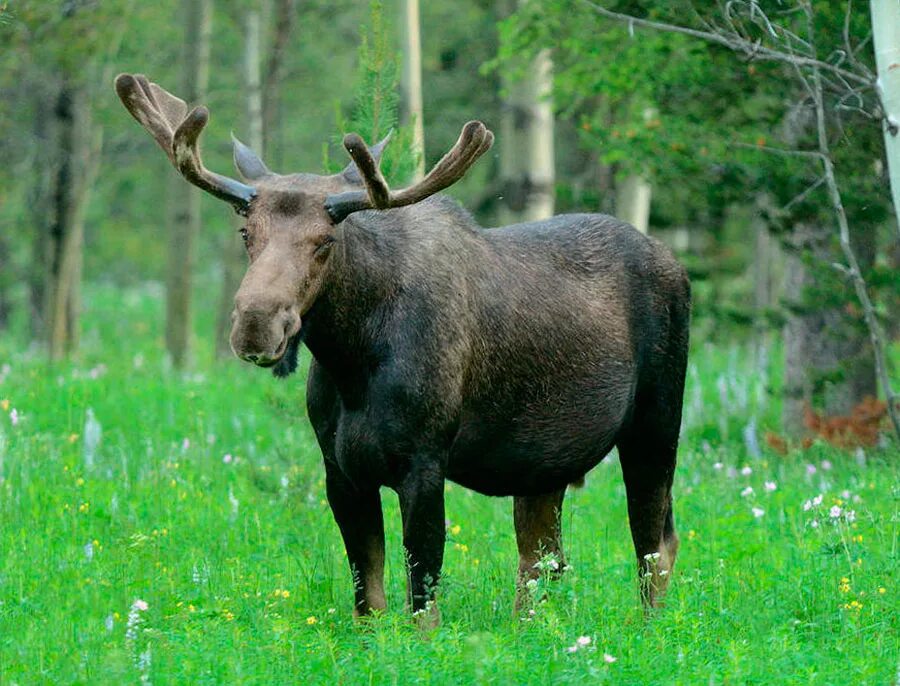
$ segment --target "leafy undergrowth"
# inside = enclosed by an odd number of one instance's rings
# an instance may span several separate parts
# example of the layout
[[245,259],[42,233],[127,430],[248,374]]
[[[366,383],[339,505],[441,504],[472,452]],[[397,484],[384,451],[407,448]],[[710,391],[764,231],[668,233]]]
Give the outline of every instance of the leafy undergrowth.
[[72,363],[50,367],[38,353],[16,353],[12,341],[0,341],[0,683],[247,683],[773,683],[886,684],[897,678],[900,628],[898,601],[898,490],[895,446],[848,454],[820,444],[781,457],[755,438],[778,416],[768,391],[778,383],[750,372],[747,351],[695,346],[674,502],[682,544],[666,607],[646,622],[640,607],[620,472],[613,455],[588,476],[586,488],[569,492],[563,517],[570,570],[557,582],[540,584],[547,598],[522,618],[513,616],[515,549],[510,500],[488,498],[448,485],[448,542],[440,602],[444,626],[423,641],[403,611],[404,579],[396,498],[386,492],[388,612],[360,626],[351,619],[350,577],[338,531],[326,503],[320,456],[304,413],[302,373],[285,383],[235,361],[211,362],[203,349],[194,374],[169,372],[161,355],[159,297],[152,289],[121,294],[93,287],[83,353]]

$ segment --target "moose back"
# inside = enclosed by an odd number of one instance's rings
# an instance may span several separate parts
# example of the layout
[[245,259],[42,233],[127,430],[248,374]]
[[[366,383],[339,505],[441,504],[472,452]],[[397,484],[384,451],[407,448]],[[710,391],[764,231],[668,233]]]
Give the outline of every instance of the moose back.
[[242,231],[250,263],[236,296],[230,345],[240,358],[285,376],[294,371],[301,342],[313,353],[307,384],[308,413],[324,456],[328,500],[344,540],[353,579],[355,615],[384,609],[384,532],[379,488],[387,486],[398,492],[408,567],[408,604],[421,621],[432,625],[439,617],[434,599],[441,571],[445,539],[444,484],[448,479],[487,495],[512,496],[519,557],[517,607],[527,601],[526,582],[538,575],[537,562],[550,553],[564,570],[560,523],[564,493],[617,446],[626,487],[629,519],[645,605],[657,605],[666,587],[679,545],[673,522],[671,489],[676,460],[688,344],[690,290],[685,271],[665,247],[612,217],[583,213],[485,231],[458,204],[435,194],[457,181],[492,144],[493,136],[479,121],[466,124],[456,144],[421,182],[398,191],[391,190],[379,171],[379,159],[386,141],[370,148],[354,133],[343,140],[353,162],[339,175],[273,174],[251,150],[234,140],[234,159],[243,182],[206,170],[196,144],[209,115],[203,106],[189,111],[185,103],[142,76],[123,74],[116,79],[116,91],[127,109],[148,130],[186,180],[231,204],[247,221]]

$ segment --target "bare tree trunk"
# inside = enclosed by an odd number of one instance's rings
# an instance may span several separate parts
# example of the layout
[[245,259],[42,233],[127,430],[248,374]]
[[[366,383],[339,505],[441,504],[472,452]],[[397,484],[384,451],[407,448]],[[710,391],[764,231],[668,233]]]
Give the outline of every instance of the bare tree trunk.
[[552,87],[552,63],[549,51],[545,50],[540,52],[528,69],[525,77],[516,83],[507,85],[508,97],[504,104],[501,122],[501,136],[500,169],[503,192],[503,203],[501,207],[501,223],[535,220],[552,216],[554,209],[554,122],[550,95]]
[[403,0],[404,49],[403,54],[403,77],[402,84],[404,108],[404,120],[407,125],[411,124],[413,128],[412,146],[417,162],[413,181],[419,181],[424,175],[425,162],[424,155],[424,136],[422,90],[419,0]]
[[649,227],[649,219],[652,191],[652,187],[644,177],[637,175],[629,175],[618,185],[616,196],[616,216],[620,219],[631,224],[642,233],[647,234]]
[[259,148],[255,149],[257,153],[263,155],[263,159],[271,163],[273,169],[279,169],[282,165],[282,147],[280,143],[280,106],[281,86],[284,74],[285,51],[296,23],[297,0],[276,0],[274,34],[264,75],[262,87],[263,139],[264,144]]
[[[263,149],[264,135],[263,94],[260,74],[261,52],[261,22],[259,9],[249,8],[244,15],[244,49],[243,72],[246,112],[246,142],[255,152]],[[226,238],[223,255],[223,274],[215,337],[217,357],[227,357],[230,353],[229,336],[233,296],[239,285],[246,260],[245,251],[236,231],[232,235]]]
[[50,357],[55,360],[60,359],[77,347],[80,300],[80,284],[84,228],[84,214],[92,177],[91,161],[93,135],[89,105],[85,86],[66,77],[60,90],[55,111],[60,138],[60,162],[57,172],[53,197],[53,218],[49,234],[49,277],[45,295],[44,317],[48,325],[47,331]]
[[[32,224],[36,227],[37,234],[32,244],[31,263],[28,276],[30,319],[31,338],[44,340],[48,338],[46,315],[47,309],[49,281],[52,266],[50,236],[53,223],[53,191],[57,178],[60,159],[57,122],[52,109],[45,107],[45,102],[58,100],[58,84],[53,83],[49,88],[36,88],[34,114],[34,133],[37,144],[34,151],[32,184],[29,193],[29,202]],[[52,79],[46,79],[43,84],[50,84]]]
[[900,3],[896,0],[871,0],[870,5],[873,31],[872,35],[878,74],[877,84],[884,111],[884,118],[883,122],[886,154],[890,178],[890,183],[897,227],[900,233]]
[[8,239],[6,232],[0,231],[0,333],[2,333],[8,328],[11,309],[11,305],[9,291],[12,281],[12,261],[10,251],[7,243]]
[[[175,368],[183,368],[191,358],[191,333],[192,327],[191,304],[195,245],[200,229],[200,191],[173,175],[170,193],[172,214],[169,242],[166,314],[166,347]],[[210,40],[212,25],[212,0],[183,0],[182,7],[184,16],[183,73],[182,93],[187,102],[195,104],[204,98],[208,83]]]
[[770,340],[768,314],[772,301],[772,260],[774,256],[773,243],[764,214],[769,199],[761,193],[756,200],[752,224],[755,236],[753,270],[754,294],[754,308],[755,358],[759,372],[765,372],[759,367],[768,357],[767,353]]

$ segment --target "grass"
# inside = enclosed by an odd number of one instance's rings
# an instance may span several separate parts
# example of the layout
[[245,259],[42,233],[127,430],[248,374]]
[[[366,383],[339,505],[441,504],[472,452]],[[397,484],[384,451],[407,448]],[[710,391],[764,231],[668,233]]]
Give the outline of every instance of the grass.
[[[675,492],[676,519],[683,543],[666,608],[646,622],[640,608],[620,471],[612,455],[567,497],[564,522],[570,573],[548,587],[548,597],[530,617],[513,618],[513,574],[517,564],[510,503],[447,486],[447,514],[452,519],[440,599],[444,625],[430,640],[421,640],[403,610],[404,578],[396,497],[386,492],[388,612],[361,628],[351,620],[350,578],[339,534],[326,502],[320,456],[305,414],[302,377],[283,382],[234,360],[216,363],[202,346],[195,374],[180,375],[167,370],[161,350],[161,298],[152,288],[124,293],[95,285],[88,291],[84,350],[74,362],[52,367],[36,352],[17,353],[14,339],[0,343],[0,431],[0,684],[210,684],[579,683],[896,684],[899,652],[897,448],[866,451],[865,461],[822,445],[785,456],[753,448],[752,427],[772,427],[778,410],[766,388],[777,387],[777,377],[755,378],[744,349],[696,345]],[[91,467],[85,423],[89,407],[103,428]],[[828,516],[834,505],[855,510],[855,521]],[[824,501],[807,512],[802,505],[819,493]],[[590,645],[568,652],[580,636],[590,637]]]

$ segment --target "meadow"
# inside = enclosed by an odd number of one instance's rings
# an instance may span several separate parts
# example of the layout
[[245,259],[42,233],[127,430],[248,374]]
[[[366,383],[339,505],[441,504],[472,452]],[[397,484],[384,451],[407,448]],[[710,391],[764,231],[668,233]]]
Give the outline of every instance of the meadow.
[[[126,291],[94,284],[86,291],[82,353],[71,363],[49,366],[40,350],[25,350],[15,335],[0,344],[0,684],[309,684],[600,683],[635,684],[897,684],[900,659],[898,544],[900,490],[896,444],[847,453],[820,443],[782,455],[766,445],[765,432],[776,426],[779,370],[773,361],[758,373],[748,345],[695,343],[675,490],[675,513],[682,544],[666,606],[647,621],[640,606],[620,470],[613,454],[589,475],[584,488],[570,491],[564,508],[564,532],[570,569],[559,582],[541,582],[535,593],[545,595],[526,616],[513,616],[515,553],[511,500],[482,497],[455,485],[447,486],[448,539],[440,601],[444,625],[426,640],[417,633],[403,608],[405,578],[396,497],[386,492],[388,612],[360,626],[351,619],[350,576],[341,540],[325,499],[320,453],[305,415],[303,374],[282,382],[235,359],[218,361],[201,344],[193,373],[171,372],[162,353],[162,290],[149,286]],[[200,313],[198,331],[211,331],[211,313]]]

